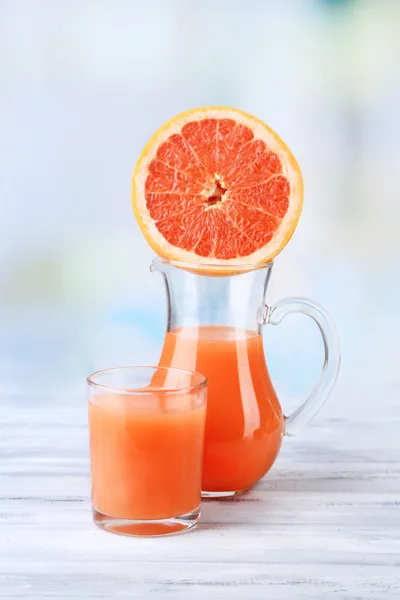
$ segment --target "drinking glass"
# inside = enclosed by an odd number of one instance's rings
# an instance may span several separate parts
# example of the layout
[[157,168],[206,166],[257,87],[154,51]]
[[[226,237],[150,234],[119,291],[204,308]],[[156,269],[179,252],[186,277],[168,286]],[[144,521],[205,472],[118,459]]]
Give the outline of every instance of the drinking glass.
[[162,535],[184,531],[196,525],[200,517],[201,485],[206,406],[207,380],[202,374],[176,368],[150,367],[122,367],[102,370],[88,376],[92,509],[94,523],[105,530],[127,535]]

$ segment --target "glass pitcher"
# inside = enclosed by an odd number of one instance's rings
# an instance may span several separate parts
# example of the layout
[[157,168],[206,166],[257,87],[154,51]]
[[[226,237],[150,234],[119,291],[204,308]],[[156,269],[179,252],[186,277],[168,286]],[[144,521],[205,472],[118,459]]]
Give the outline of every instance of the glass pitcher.
[[[339,342],[332,322],[324,310],[308,300],[300,298],[288,298],[268,307],[265,298],[273,264],[235,267],[240,273],[229,275],[223,267],[218,277],[218,267],[212,266],[213,274],[209,276],[199,269],[199,265],[190,265],[156,258],[150,270],[161,272],[165,283],[168,307],[167,329],[159,365],[166,367],[178,367],[202,373],[208,378],[208,397],[202,489],[202,497],[227,497],[246,492],[270,469],[279,452],[283,435],[294,435],[315,416],[326,401],[336,381],[340,364]],[[311,394],[294,413],[285,417],[270,379],[263,348],[262,329],[264,325],[277,325],[288,313],[305,313],[317,323],[323,339],[325,357],[320,379]]]

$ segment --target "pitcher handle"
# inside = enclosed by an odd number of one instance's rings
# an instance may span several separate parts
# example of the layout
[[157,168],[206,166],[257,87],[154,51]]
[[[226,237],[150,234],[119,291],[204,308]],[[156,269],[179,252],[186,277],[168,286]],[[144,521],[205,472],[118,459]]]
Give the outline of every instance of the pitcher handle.
[[340,366],[340,346],[338,336],[334,325],[328,314],[318,305],[305,298],[286,298],[269,307],[265,306],[262,320],[263,324],[278,325],[289,313],[302,313],[312,318],[317,325],[322,336],[324,347],[324,363],[319,381],[307,399],[292,414],[285,418],[285,435],[294,436],[315,417],[327,400],[333,388],[337,378]]

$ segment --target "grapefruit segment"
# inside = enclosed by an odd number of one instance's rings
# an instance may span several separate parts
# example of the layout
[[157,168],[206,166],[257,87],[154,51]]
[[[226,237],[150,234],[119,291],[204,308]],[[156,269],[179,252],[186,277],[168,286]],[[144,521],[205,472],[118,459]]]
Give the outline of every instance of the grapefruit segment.
[[303,201],[303,188],[300,170],[291,152],[274,132],[265,124],[253,117],[235,109],[214,107],[194,110],[177,116],[161,128],[150,140],[140,156],[133,175],[132,200],[136,218],[148,242],[160,256],[182,262],[224,266],[232,270],[235,266],[267,262],[283,249],[297,225]]

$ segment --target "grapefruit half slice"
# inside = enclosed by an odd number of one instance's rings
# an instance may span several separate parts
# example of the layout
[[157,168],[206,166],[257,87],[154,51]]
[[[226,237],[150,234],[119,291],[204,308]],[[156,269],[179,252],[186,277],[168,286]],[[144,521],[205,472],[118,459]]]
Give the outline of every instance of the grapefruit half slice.
[[141,153],[133,173],[132,192],[133,209],[138,223],[149,244],[161,258],[211,267],[227,267],[230,271],[251,264],[262,264],[268,262],[282,250],[292,236],[299,219],[303,201],[303,184],[300,169],[290,150],[272,129],[256,118],[237,109],[218,107],[206,107],[185,112],[170,120],[153,135]]

